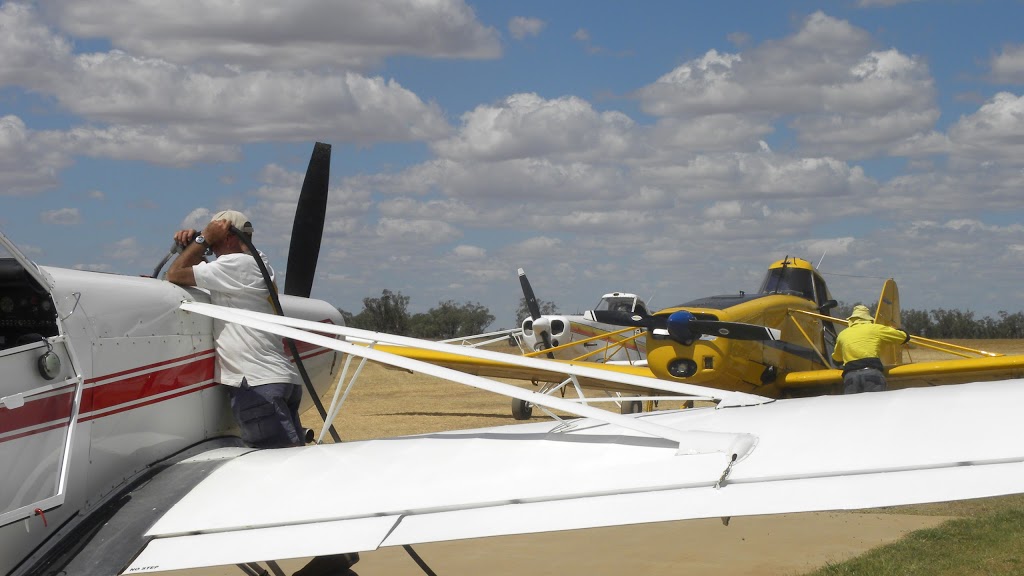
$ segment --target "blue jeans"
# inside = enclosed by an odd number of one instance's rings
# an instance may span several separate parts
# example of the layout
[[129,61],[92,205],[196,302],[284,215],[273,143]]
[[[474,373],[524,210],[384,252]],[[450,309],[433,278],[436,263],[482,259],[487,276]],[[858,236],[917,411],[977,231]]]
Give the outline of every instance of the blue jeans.
[[247,445],[258,448],[275,448],[295,446],[302,446],[304,442],[301,423],[299,419],[298,410],[302,395],[302,390],[300,386],[288,383],[279,383],[250,386],[243,377],[241,387],[229,387],[230,403],[233,415],[241,430],[241,438]]
[[885,391],[887,388],[885,376],[881,371],[873,368],[863,368],[865,369],[853,370],[844,374],[844,394],[852,394],[864,392],[874,392]]

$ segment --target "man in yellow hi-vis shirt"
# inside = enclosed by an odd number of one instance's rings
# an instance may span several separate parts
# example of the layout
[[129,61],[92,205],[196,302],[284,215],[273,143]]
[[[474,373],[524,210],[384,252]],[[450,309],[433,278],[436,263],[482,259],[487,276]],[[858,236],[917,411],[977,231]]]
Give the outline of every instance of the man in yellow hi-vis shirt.
[[909,341],[910,335],[904,331],[884,325],[876,324],[867,307],[862,305],[856,305],[847,321],[849,327],[839,333],[832,356],[833,360],[843,363],[844,394],[882,391],[886,390],[886,382],[882,363],[879,357],[882,345],[886,343],[901,344]]

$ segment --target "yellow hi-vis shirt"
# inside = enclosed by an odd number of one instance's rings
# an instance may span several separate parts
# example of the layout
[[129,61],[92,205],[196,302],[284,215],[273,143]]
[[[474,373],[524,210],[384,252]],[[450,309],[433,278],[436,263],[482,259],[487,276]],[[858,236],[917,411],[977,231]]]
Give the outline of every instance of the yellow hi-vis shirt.
[[862,322],[850,326],[839,333],[837,337],[835,348],[832,355],[833,360],[846,364],[852,361],[868,358],[879,358],[882,345],[886,343],[899,344],[906,342],[909,338],[908,334],[901,330],[884,325],[867,322]]

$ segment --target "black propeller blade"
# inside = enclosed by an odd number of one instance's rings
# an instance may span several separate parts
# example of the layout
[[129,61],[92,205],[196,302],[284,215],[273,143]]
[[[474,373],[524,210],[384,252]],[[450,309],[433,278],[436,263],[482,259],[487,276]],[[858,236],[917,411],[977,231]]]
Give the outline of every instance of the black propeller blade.
[[[535,322],[540,319],[542,315],[536,297],[523,269],[519,267],[518,272],[519,279],[529,312],[530,311],[531,317]],[[552,347],[550,336],[549,332],[545,330],[540,332],[544,347],[544,349],[548,349]],[[553,359],[554,355],[549,352],[547,356]]]
[[700,320],[687,310],[680,310],[668,315],[659,315],[649,316],[629,312],[605,310],[596,310],[589,313],[595,321],[618,326],[628,326],[645,328],[650,330],[661,329],[667,330],[670,336],[675,340],[686,345],[702,335],[708,335],[739,340],[764,341],[776,340],[777,336],[769,327],[753,324],[713,320]]
[[329,182],[331,145],[317,142],[312,152],[300,194],[294,220],[287,263],[284,294],[305,297],[310,296],[322,239],[326,210]]
[[738,340],[765,341],[777,340],[777,338],[771,329],[764,326],[735,322],[691,320],[688,324],[689,329],[695,333],[711,335]]
[[617,310],[593,310],[587,313],[594,321],[616,326],[631,327],[636,327],[650,329],[662,329],[666,328],[667,316],[653,316],[632,312]]

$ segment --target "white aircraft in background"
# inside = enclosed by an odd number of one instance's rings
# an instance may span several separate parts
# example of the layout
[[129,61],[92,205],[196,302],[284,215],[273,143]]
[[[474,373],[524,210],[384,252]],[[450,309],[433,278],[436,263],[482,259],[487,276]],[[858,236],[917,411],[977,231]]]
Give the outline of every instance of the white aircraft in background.
[[[299,296],[281,297],[287,317],[212,306],[205,292],[155,280],[36,266],[0,233],[7,257],[0,261],[0,480],[0,574],[134,574],[224,565],[252,574],[262,561],[278,574],[274,561],[456,539],[684,519],[884,506],[1024,493],[1024,423],[1016,413],[1024,398],[1022,380],[991,382],[856,395],[777,400],[605,370],[581,363],[561,363],[345,328],[331,305]],[[302,342],[317,397],[334,378],[340,382],[325,418],[328,430],[360,372],[345,383],[353,358],[367,359],[477,387],[582,418],[406,437],[271,450],[249,450],[233,437],[224,389],[213,382],[211,318],[239,323]],[[355,344],[349,338],[564,374],[575,384],[591,378],[716,404],[712,407],[624,416],[591,405],[609,398],[559,398]],[[289,256],[289,280],[305,265]]]
[[[522,320],[521,329],[524,346],[529,350],[525,355],[531,357],[545,356],[552,359],[595,362],[615,365],[646,366],[646,330],[598,322],[590,315],[542,314],[531,285],[524,270],[519,268],[518,275],[530,315]],[[614,292],[603,295],[593,310],[610,311],[622,314],[649,316],[647,305],[634,294],[623,292]],[[532,406],[528,403],[512,399],[512,416],[518,420],[528,420],[532,415]],[[621,413],[641,412],[641,402],[619,401]],[[534,385],[539,385],[541,393],[550,394],[556,388],[560,388],[560,383],[535,381]]]

